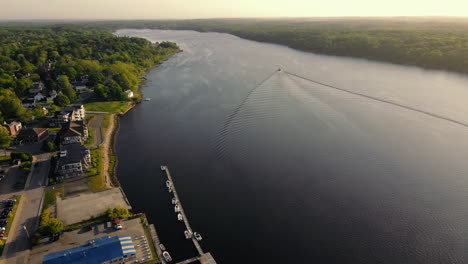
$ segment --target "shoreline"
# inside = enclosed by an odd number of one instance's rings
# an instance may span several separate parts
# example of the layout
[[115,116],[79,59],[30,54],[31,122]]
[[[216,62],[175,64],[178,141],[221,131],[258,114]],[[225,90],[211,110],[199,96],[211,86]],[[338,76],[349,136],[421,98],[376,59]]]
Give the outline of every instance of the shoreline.
[[102,144],[103,148],[103,166],[104,180],[106,184],[106,187],[110,189],[114,188],[118,188],[122,189],[122,192],[126,198],[126,196],[119,181],[117,173],[118,159],[118,155],[116,149],[116,142],[119,130],[120,130],[120,118],[132,110],[139,104],[143,101],[143,95],[141,91],[141,86],[145,84],[147,80],[146,76],[150,70],[157,69],[161,65],[167,61],[173,56],[183,51],[181,49],[173,54],[164,59],[162,63],[156,64],[152,67],[145,69],[143,74],[139,77],[140,82],[137,90],[138,96],[138,100],[129,102],[129,107],[124,112],[112,113],[110,114],[110,118],[109,127],[106,132],[105,139]]

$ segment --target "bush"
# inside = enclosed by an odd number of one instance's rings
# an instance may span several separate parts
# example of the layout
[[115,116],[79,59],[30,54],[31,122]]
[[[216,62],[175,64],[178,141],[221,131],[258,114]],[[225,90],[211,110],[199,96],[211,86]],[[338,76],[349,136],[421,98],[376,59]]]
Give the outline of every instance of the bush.
[[124,218],[128,216],[129,214],[129,213],[128,209],[120,207],[115,207],[117,208],[108,208],[105,213],[108,218],[111,219],[120,218]]
[[10,155],[10,156],[12,160],[19,159],[23,162],[28,161],[32,161],[32,153],[26,152],[28,153],[13,153],[13,151]]
[[42,150],[46,151],[47,152],[53,152],[57,150],[57,145],[50,141],[44,141],[42,148]]

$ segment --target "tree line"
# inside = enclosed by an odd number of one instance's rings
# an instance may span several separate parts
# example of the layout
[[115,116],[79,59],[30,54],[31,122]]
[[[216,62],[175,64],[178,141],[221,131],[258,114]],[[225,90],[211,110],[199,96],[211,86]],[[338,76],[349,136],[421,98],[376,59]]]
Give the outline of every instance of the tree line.
[[26,121],[43,116],[42,107],[28,109],[22,106],[22,99],[31,97],[30,89],[36,87],[38,83],[42,83],[46,94],[54,90],[59,94],[54,100],[55,106],[62,106],[74,102],[77,98],[77,94],[70,84],[86,81],[87,87],[94,89],[95,99],[104,101],[113,100],[127,100],[126,90],[136,91],[139,85],[139,78],[146,70],[156,64],[161,63],[180,49],[173,43],[153,43],[141,38],[116,36],[107,28],[68,24],[58,25],[0,25],[0,121],[16,119]]
[[464,18],[364,18],[328,18],[304,19],[213,19],[154,21],[128,21],[96,22],[95,25],[115,29],[126,27],[131,28],[174,29],[194,30],[202,32],[214,32],[229,33],[247,39],[284,45],[300,50],[323,54],[355,57],[406,65],[413,65],[431,69],[438,69],[464,73],[468,73],[468,19]]

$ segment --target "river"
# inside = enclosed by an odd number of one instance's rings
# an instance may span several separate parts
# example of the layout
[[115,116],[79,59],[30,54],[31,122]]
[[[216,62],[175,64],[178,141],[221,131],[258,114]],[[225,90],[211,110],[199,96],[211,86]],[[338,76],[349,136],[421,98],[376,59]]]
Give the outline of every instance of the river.
[[158,231],[160,238],[177,261],[196,256],[194,248],[184,237],[182,224],[177,221],[159,166],[163,163],[169,167],[183,205],[193,229],[203,236],[202,247],[213,254],[218,263],[468,263],[468,128],[407,109],[321,86],[278,71],[261,85],[238,107],[252,89],[280,67],[290,72],[344,89],[388,100],[459,121],[468,124],[468,77],[458,74],[349,58],[326,56],[298,51],[282,46],[246,40],[227,34],[186,31],[136,30],[120,30],[115,34],[143,37],[153,41],[173,40],[184,50],[159,67],[148,72],[147,81],[141,89],[148,101],[142,103],[121,118],[116,145],[119,160],[118,177],[134,209],[145,212]]

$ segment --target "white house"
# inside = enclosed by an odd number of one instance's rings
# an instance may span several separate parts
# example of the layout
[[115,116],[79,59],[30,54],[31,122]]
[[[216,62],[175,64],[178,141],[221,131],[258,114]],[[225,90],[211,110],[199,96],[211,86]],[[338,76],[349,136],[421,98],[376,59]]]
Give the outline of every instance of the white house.
[[134,93],[130,90],[126,90],[125,93],[126,93],[128,98],[130,98],[134,97]]

